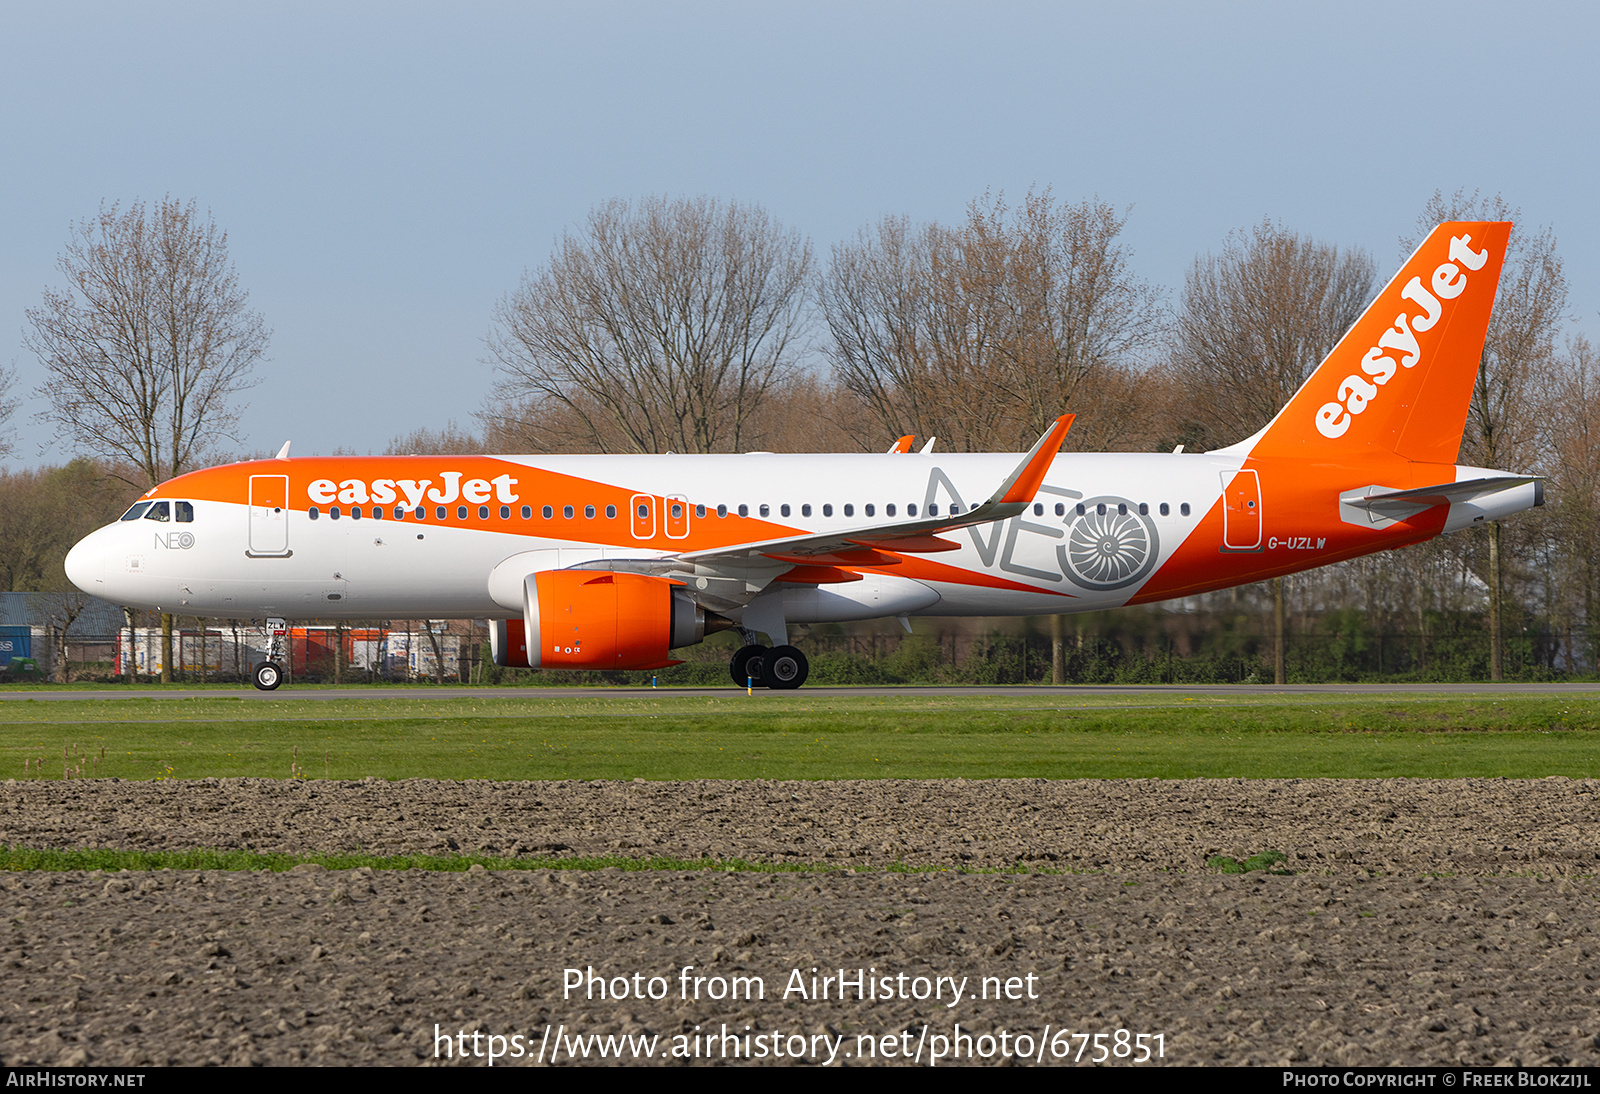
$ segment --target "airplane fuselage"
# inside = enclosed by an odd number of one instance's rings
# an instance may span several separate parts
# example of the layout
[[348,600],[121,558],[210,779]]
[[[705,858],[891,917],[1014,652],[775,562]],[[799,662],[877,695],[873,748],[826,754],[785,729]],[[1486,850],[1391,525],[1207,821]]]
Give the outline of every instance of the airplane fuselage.
[[[329,619],[507,617],[520,611],[520,590],[497,597],[490,578],[502,561],[533,552],[547,570],[606,559],[663,559],[816,533],[847,534],[971,510],[1017,462],[1010,454],[752,455],[719,456],[401,457],[268,459],[177,477],[148,494],[145,511],[92,533],[70,555],[69,571],[80,586],[120,605],[216,618],[288,617]],[[814,565],[769,563],[778,573],[765,595],[784,594],[790,624],[905,615],[1032,615],[1089,611],[1186,595],[1307,569],[1412,542],[1534,505],[1536,486],[1522,485],[1479,501],[1421,508],[1406,521],[1341,512],[1340,495],[1372,487],[1397,489],[1494,476],[1492,471],[1391,461],[1385,466],[1328,467],[1294,460],[1256,461],[1232,455],[1060,454],[1055,457],[1031,505],[1017,517],[942,534],[954,549],[828,561],[851,581],[828,580]]]

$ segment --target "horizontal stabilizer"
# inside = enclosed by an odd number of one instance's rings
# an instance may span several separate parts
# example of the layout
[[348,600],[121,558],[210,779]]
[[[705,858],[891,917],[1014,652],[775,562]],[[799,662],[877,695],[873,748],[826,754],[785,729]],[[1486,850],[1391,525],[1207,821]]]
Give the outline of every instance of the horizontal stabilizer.
[[[1474,478],[1417,488],[1398,490],[1376,485],[1343,492],[1339,497],[1340,519],[1346,523],[1381,528],[1406,520],[1436,506],[1460,507],[1452,510],[1452,522],[1460,514],[1463,522],[1475,519],[1498,519],[1494,510],[1503,508],[1513,500],[1505,497],[1506,492],[1533,485],[1533,506],[1543,505],[1543,480],[1536,476],[1503,475]],[[1528,504],[1525,500],[1516,504],[1518,509]]]
[[1353,499],[1340,498],[1342,502],[1351,506],[1386,513],[1432,506],[1474,501],[1506,489],[1542,481],[1538,476],[1505,476],[1492,478],[1475,479],[1406,490],[1387,491]]

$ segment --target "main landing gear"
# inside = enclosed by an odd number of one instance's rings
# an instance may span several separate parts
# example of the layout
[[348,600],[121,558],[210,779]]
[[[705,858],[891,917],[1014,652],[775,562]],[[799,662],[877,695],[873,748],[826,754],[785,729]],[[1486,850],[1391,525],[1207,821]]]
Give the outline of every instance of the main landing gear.
[[777,690],[785,690],[799,688],[809,676],[809,665],[806,656],[795,647],[785,645],[769,648],[754,644],[744,646],[735,653],[730,664],[730,673],[735,683],[741,687],[759,686]]

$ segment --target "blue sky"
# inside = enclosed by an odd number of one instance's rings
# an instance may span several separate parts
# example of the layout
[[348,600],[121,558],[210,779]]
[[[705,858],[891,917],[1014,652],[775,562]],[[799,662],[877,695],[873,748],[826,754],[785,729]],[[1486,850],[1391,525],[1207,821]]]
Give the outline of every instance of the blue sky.
[[[986,190],[1018,197],[1046,185],[1069,202],[1095,197],[1132,210],[1126,232],[1137,272],[1175,297],[1194,258],[1266,216],[1325,241],[1370,249],[1386,278],[1434,190],[1501,192],[1530,225],[1554,228],[1570,283],[1575,332],[1600,333],[1600,218],[1596,212],[1599,14],[1581,4],[826,4],[84,4],[11,5],[0,40],[0,359],[15,364],[24,396],[42,377],[22,343],[26,308],[37,306],[71,226],[110,202],[192,198],[226,230],[241,282],[275,334],[238,439],[243,450],[273,449],[291,437],[297,453],[381,450],[391,436],[455,419],[468,427],[495,379],[483,343],[495,304],[599,203],[617,197],[702,194],[753,202],[811,237],[819,255],[885,214],[951,221]],[[28,398],[12,422],[20,443],[10,467],[69,457]]]

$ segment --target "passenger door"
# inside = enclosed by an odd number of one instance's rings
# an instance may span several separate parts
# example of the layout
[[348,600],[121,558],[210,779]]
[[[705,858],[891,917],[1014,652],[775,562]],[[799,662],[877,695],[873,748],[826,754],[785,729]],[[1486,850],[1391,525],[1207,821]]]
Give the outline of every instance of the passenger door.
[[252,475],[250,479],[249,529],[249,549],[247,553],[252,557],[284,557],[290,554],[288,542],[288,481],[286,475]]

